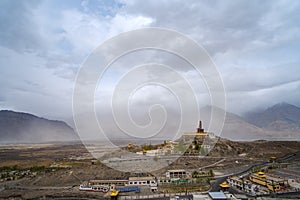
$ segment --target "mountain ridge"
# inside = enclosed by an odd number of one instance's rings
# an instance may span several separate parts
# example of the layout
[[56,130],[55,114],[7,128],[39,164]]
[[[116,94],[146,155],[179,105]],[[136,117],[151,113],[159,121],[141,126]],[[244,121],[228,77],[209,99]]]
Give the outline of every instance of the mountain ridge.
[[[249,113],[245,116],[240,116],[236,114],[226,111],[226,116],[223,129],[221,135],[221,137],[235,141],[236,140],[242,141],[257,140],[300,140],[300,108],[296,106],[283,102],[274,105],[261,111]],[[204,124],[209,124],[210,117],[210,113],[211,106],[206,106],[201,109],[202,111],[201,118],[204,122]],[[220,108],[214,107],[218,113],[225,112]],[[262,120],[265,124],[260,123]],[[276,115],[273,113],[277,113]]]
[[33,114],[22,112],[17,112],[9,110],[0,110],[0,143],[38,143],[52,141],[71,141],[78,140],[78,136],[72,128],[65,122],[57,120],[51,120],[33,115]]
[[[227,112],[223,129],[219,136],[230,140],[237,141],[271,140],[300,140],[300,108],[296,106],[283,102],[284,103],[279,103],[258,112],[247,113],[247,115],[242,116],[214,107],[221,117],[222,112]],[[58,120],[51,120],[28,113],[22,112],[17,112],[9,110],[0,110],[0,143],[34,143],[62,141],[68,141],[79,140],[77,133],[66,122]],[[208,129],[211,111],[212,106],[206,106],[200,109],[200,117],[206,130]],[[213,120],[222,120],[215,116]],[[213,129],[208,131],[214,132]]]
[[245,115],[245,119],[246,121],[266,130],[280,132],[299,133],[300,135],[300,108],[291,104],[289,104],[285,102],[281,102],[281,103],[276,104],[262,111],[257,112],[249,113]]

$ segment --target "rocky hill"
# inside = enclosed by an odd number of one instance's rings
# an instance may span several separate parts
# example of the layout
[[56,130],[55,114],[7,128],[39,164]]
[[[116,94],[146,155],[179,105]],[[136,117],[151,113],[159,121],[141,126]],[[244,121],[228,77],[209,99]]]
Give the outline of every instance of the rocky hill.
[[26,113],[14,112],[15,111],[2,110],[0,113],[0,143],[31,143],[63,141],[70,141],[79,140],[77,135],[72,128],[62,121],[50,120],[43,118],[38,117],[34,115]]
[[225,139],[220,139],[216,144],[213,149],[209,154],[210,156],[223,157],[240,157],[238,156],[252,158],[267,159],[271,156],[282,157],[286,155],[291,153],[300,151],[300,141],[267,141],[263,140],[251,141],[252,142],[246,141],[232,141]]

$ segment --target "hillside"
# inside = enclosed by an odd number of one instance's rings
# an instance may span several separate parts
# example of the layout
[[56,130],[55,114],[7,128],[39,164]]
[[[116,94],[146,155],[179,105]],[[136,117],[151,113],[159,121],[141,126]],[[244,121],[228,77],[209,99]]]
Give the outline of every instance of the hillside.
[[285,155],[296,152],[300,151],[299,141],[268,141],[264,140],[250,141],[252,142],[247,141],[239,142],[235,141],[231,141],[226,139],[220,139],[216,144],[213,149],[209,154],[210,156],[225,157],[236,157],[242,155],[249,158],[267,159],[271,156],[282,157]]
[[[226,111],[226,117],[224,124],[223,130],[220,137],[236,141],[248,141],[265,139],[266,140],[300,140],[300,108],[286,103],[280,103],[259,112],[252,112],[243,117],[237,115]],[[38,117],[31,114],[2,110],[4,111],[0,111],[0,143],[35,143],[57,141],[66,141],[77,140],[78,136],[71,127],[62,121],[50,120]],[[203,122],[204,128],[208,130],[211,106],[206,106],[200,110],[200,118]],[[217,113],[221,113],[225,111],[216,107]],[[214,120],[219,120],[217,116]],[[212,128],[210,131],[215,132]]]
[[290,138],[296,137],[300,138],[300,108],[297,107],[293,105],[286,103],[280,103],[259,112],[248,113],[245,117],[245,118],[248,122],[253,124],[259,127],[269,131],[272,131],[274,135],[285,137],[292,137]]
[[72,128],[62,121],[50,120],[43,118],[38,117],[31,114],[4,110],[0,111],[0,139],[1,143],[34,143],[54,141],[70,141],[79,139],[77,135]]
[[243,118],[235,114],[228,112],[227,113],[226,118],[221,136],[221,137],[226,138],[233,140],[240,140],[247,141],[252,140],[265,139],[271,137],[272,137],[272,133],[268,131],[254,125],[245,121]]
[[[231,140],[246,141],[265,139],[270,140],[300,140],[300,108],[289,104],[284,103],[280,103],[273,106],[261,112],[249,113],[244,117],[239,116],[230,112],[226,112],[226,118],[224,124],[223,130],[220,136]],[[206,106],[200,110],[201,118],[204,122],[205,127],[207,130],[208,126],[210,117],[210,112],[212,107]],[[225,112],[219,108],[215,108],[218,113]]]
[[[228,112],[226,112],[226,117],[224,122],[224,126],[221,134],[220,137],[228,139],[235,141],[249,141],[253,140],[264,139],[269,136],[270,133],[269,133],[263,129],[256,126],[247,122],[241,117],[235,114]],[[202,122],[203,120],[204,127],[207,131],[208,127],[210,118],[210,114],[212,107],[210,106],[206,106],[200,110],[201,118]],[[217,115],[221,115],[221,113],[225,111],[219,108],[215,107],[213,108],[217,110]],[[215,132],[213,129],[210,131]]]

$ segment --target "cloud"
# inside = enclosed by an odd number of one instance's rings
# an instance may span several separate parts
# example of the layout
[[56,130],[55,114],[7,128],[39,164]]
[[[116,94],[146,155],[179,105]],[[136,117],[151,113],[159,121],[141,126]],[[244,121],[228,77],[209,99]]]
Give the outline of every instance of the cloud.
[[72,114],[72,98],[73,86],[76,74],[82,62],[90,53],[97,46],[106,39],[121,32],[146,26],[152,23],[152,19],[138,15],[132,16],[130,14],[122,15],[117,14],[116,11],[121,5],[118,3],[112,4],[108,3],[94,5],[98,2],[82,2],[82,4],[74,1],[66,1],[62,3],[59,1],[46,1],[42,2],[38,1],[1,1],[0,32],[0,55],[1,69],[0,90],[2,91],[1,98],[1,108],[6,109],[6,108],[34,113],[44,117],[69,119]]
[[[33,112],[38,114],[43,113],[47,116],[56,117],[66,117],[65,113],[71,113],[71,105],[68,104],[71,100],[72,89],[70,82],[55,75],[55,70],[53,69],[45,68],[45,60],[35,54],[29,53],[21,53],[1,47],[0,50],[0,54],[5,56],[0,58],[2,64],[0,84],[0,89],[5,100],[1,106],[21,111]],[[55,113],[55,106],[60,112]]]
[[42,39],[39,34],[39,26],[35,23],[34,14],[35,10],[38,6],[39,2],[37,1],[23,1],[19,0],[13,1],[5,0],[0,3],[1,5],[0,28],[2,31],[0,33],[0,44],[4,46],[8,47],[20,52],[37,50],[35,49],[39,48],[43,48]]
[[[101,42],[122,32],[150,26],[174,29],[187,35],[194,39],[205,48],[214,60],[223,78],[228,98],[228,108],[237,113],[242,113],[254,108],[283,101],[291,102],[299,106],[299,83],[300,17],[298,13],[300,5],[299,1],[171,1],[141,1],[137,0],[119,1],[20,1],[1,1],[0,28],[0,73],[1,107],[37,113],[41,116],[45,115],[68,118],[71,114],[72,94],[75,77],[81,64],[86,58]],[[204,84],[195,72],[174,57],[159,52],[153,53],[144,52],[129,56],[120,63],[116,63],[115,68],[109,72],[106,80],[107,86],[104,90],[102,95],[109,93],[114,83],[129,67],[146,62],[154,61],[167,64],[175,69],[190,81],[192,85],[201,86],[196,90],[196,95],[205,102],[210,100]],[[153,89],[149,89],[139,94],[142,102],[149,103],[144,99],[154,93]],[[149,71],[149,75],[163,76],[167,75]]]

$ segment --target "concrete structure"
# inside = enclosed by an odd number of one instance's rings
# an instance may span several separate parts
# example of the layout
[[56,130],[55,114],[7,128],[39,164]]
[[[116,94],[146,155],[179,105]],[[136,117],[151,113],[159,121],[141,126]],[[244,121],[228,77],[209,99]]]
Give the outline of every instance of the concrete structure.
[[288,183],[290,186],[290,187],[296,191],[300,191],[300,182],[298,182],[293,179],[289,179],[288,182]]
[[167,179],[164,177],[159,178],[157,181],[160,185],[161,184],[171,183],[171,179]]
[[178,170],[168,170],[166,173],[166,177],[167,179],[182,178],[186,178],[190,177],[190,173],[185,170],[181,169],[176,169]]
[[106,185],[110,186],[112,185],[121,186],[125,186],[128,182],[128,180],[90,180],[89,183],[91,185]]
[[138,186],[144,185],[145,186],[150,186],[150,190],[154,192],[155,191],[157,191],[157,182],[155,177],[129,177],[128,184],[128,185],[133,186],[133,185]]
[[227,200],[227,199],[226,195],[222,192],[209,192],[209,195],[211,199],[216,200],[225,200],[223,199]]
[[162,152],[157,149],[153,149],[155,150],[147,150],[146,152],[146,156],[157,156],[162,154]]
[[157,187],[157,183],[155,177],[129,177],[128,184],[129,185],[149,185],[147,186],[156,185]]
[[140,155],[153,156],[151,157],[156,156],[162,156],[168,154],[173,154],[174,152],[174,148],[180,143],[173,141],[168,141],[164,144],[166,145],[161,145],[156,149],[148,150],[144,150],[136,152],[136,154]]
[[231,177],[228,177],[227,179],[227,183],[228,181],[229,185],[234,187],[240,190],[244,191],[249,194],[253,193],[252,192],[251,189],[252,185],[251,181],[247,180],[240,179],[239,177],[235,176]]
[[211,199],[208,194],[193,194],[193,200],[211,200]]
[[163,152],[166,154],[170,153],[173,154],[174,152],[175,145],[176,146],[180,143],[173,141],[167,141],[165,146],[163,147],[162,148]]
[[286,184],[287,186],[287,180],[284,180],[283,178],[271,176],[269,175],[265,175],[265,173],[263,172],[257,172],[259,173],[251,174],[249,178],[252,182],[268,188],[269,190],[274,192],[275,191],[280,191]]
[[[89,186],[99,189],[107,187],[108,188],[110,189],[108,190],[114,190],[115,188],[115,186],[125,186],[128,182],[128,180],[90,180],[88,183]],[[102,187],[99,187],[100,186]]]

